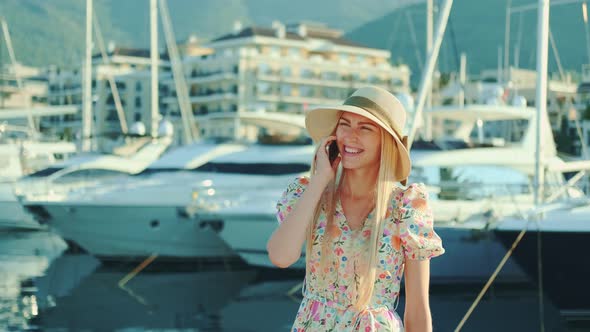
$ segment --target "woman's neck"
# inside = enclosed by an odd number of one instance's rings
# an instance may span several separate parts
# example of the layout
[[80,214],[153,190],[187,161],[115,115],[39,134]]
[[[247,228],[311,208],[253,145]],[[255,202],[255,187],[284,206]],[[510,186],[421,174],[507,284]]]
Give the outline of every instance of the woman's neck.
[[358,169],[354,170],[345,170],[341,184],[339,188],[340,192],[350,198],[357,199],[372,198],[375,192],[378,174],[378,169],[374,170]]

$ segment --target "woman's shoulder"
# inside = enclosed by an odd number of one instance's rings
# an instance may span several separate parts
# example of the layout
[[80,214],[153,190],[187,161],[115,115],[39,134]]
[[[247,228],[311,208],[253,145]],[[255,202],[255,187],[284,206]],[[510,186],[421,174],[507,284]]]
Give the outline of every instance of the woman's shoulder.
[[421,183],[412,183],[407,186],[403,191],[403,197],[408,199],[419,198],[427,198],[428,194],[427,193],[427,189],[425,184],[420,182]]
[[428,194],[424,183],[412,183],[405,187],[398,186],[394,188],[391,197],[391,203],[388,209],[387,217],[392,216],[396,219],[403,219],[401,216],[415,211],[412,210],[427,208],[428,202]]
[[405,187],[397,186],[393,189],[391,196],[392,203],[396,203],[401,202],[407,204],[411,200],[418,198],[427,199],[428,197],[426,186],[424,183],[412,183]]

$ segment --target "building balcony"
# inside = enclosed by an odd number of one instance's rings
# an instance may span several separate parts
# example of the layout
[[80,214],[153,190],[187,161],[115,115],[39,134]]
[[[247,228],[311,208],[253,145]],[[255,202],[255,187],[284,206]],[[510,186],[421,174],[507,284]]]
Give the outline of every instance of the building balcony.
[[200,95],[190,96],[190,102],[193,103],[201,103],[226,100],[237,99],[237,93],[228,91],[229,92],[219,92],[207,95]]
[[[229,71],[224,72],[217,72],[209,74],[185,75],[185,79],[188,84],[201,83],[209,83],[221,81],[226,80],[234,80],[238,77],[236,73]],[[165,79],[161,79],[161,82],[165,84],[170,85],[174,84],[174,80],[171,76]]]
[[[223,91],[219,92],[215,92],[204,94],[200,94],[190,95],[189,99],[191,103],[202,103],[227,100],[237,99],[237,92],[227,91]],[[178,102],[177,97],[173,96],[169,96],[171,97],[166,97],[162,98],[162,103],[167,104],[173,104]]]
[[328,105],[337,104],[342,102],[342,98],[333,98],[321,97],[313,96],[315,97],[301,96],[288,96],[273,94],[263,94],[259,93],[257,97],[258,101],[273,102],[278,102],[299,104],[316,105]]
[[208,83],[225,80],[236,80],[238,77],[236,73],[232,72],[220,72],[222,73],[217,73],[209,75],[200,75],[187,77],[187,83]]
[[58,90],[49,90],[48,92],[48,96],[49,98],[54,97],[60,97],[72,95],[81,95],[83,91],[81,87],[77,87],[75,88],[66,88]]
[[349,78],[336,78],[306,77],[284,76],[276,74],[258,74],[258,80],[261,81],[278,83],[293,84],[328,87],[343,88],[359,88],[368,85],[374,85],[389,89],[391,84],[384,80],[376,80],[372,81],[360,80],[352,80]]

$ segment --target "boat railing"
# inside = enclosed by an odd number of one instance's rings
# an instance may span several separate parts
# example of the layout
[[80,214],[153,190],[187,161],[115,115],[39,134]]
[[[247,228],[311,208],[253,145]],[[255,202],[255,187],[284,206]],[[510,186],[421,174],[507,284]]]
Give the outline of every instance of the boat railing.
[[[109,175],[104,175],[98,176],[95,174],[87,174],[83,172],[76,172],[85,169],[83,168],[71,167],[65,172],[58,171],[50,176],[32,181],[22,181],[15,184],[14,192],[17,197],[25,197],[30,200],[35,200],[54,199],[58,197],[64,197],[75,191],[83,194],[83,190],[93,187],[98,184],[106,183],[110,179],[123,176],[123,173],[117,172],[113,172]],[[110,172],[108,169],[104,172]],[[74,174],[76,176],[67,176]]]

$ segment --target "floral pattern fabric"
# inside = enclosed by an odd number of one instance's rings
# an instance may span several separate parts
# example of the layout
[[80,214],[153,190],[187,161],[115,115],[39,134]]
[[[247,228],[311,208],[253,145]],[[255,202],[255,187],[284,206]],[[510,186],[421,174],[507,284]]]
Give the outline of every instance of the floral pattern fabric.
[[[306,271],[306,275],[303,288],[303,298],[291,331],[295,332],[336,331],[388,332],[395,331],[403,331],[403,324],[396,311],[405,260],[420,260],[429,259],[444,253],[441,238],[434,232],[432,212],[428,205],[428,197],[423,184],[412,184],[407,189],[396,188],[391,196],[392,200],[387,212],[379,247],[377,272],[371,301],[365,309],[359,311],[353,307],[353,301],[357,298],[358,264],[363,261],[358,258],[370,237],[371,231],[370,223],[366,222],[360,229],[353,230],[348,226],[339,199],[336,205],[332,235],[331,249],[335,258],[330,264],[320,264],[321,244],[326,233],[326,214],[321,212],[314,232],[312,249]],[[309,182],[308,177],[301,177],[292,182],[287,188],[277,203],[277,220],[283,222],[305,190]]]

